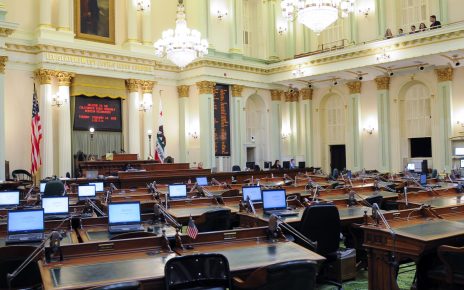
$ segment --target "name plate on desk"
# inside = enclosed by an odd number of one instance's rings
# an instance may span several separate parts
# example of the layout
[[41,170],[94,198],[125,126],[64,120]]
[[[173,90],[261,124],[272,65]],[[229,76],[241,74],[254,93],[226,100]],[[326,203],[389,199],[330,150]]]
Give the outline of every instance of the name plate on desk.
[[224,233],[224,240],[232,240],[236,239],[236,234],[238,233],[234,232],[228,232]]

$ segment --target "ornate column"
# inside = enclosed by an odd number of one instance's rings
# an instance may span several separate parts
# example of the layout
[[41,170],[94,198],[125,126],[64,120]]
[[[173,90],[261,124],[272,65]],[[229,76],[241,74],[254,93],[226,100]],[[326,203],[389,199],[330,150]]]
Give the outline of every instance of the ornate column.
[[[385,1],[387,0],[375,0],[375,14],[377,21],[377,30],[379,38],[383,38],[387,27],[386,26],[386,10]],[[389,5],[397,6],[393,3],[397,1],[395,1],[389,1]],[[391,26],[396,28],[396,25]],[[394,8],[392,11],[396,11]]]
[[276,32],[277,28],[276,21],[276,1],[274,0],[268,0],[266,1],[267,11],[267,17],[268,23],[267,27],[268,31],[267,35],[268,37],[268,49],[269,47],[268,59],[273,60],[278,60],[279,58],[277,54],[277,48],[276,41],[277,37]]
[[244,168],[246,161],[246,153],[244,145],[246,138],[246,133],[245,114],[243,109],[245,106],[243,103],[242,93],[244,87],[241,85],[231,85],[232,94],[231,115],[231,138],[232,143],[231,145],[232,153],[231,157],[232,161],[232,165],[238,165],[242,168]]
[[70,16],[71,0],[61,0],[59,1],[58,2],[59,9],[58,18],[58,30],[61,31],[67,32],[71,32],[71,28],[70,30],[71,25]]
[[290,128],[289,145],[288,156],[295,158],[298,153],[298,146],[299,138],[298,127],[298,123],[299,115],[297,109],[299,96],[299,92],[296,88],[292,91],[285,92],[285,101],[287,105],[288,111],[289,126]]
[[346,150],[347,164],[347,168],[354,171],[358,171],[362,169],[362,145],[360,135],[360,96],[362,83],[359,81],[353,81],[346,84],[349,90],[348,104],[347,123],[347,146]]
[[434,102],[434,110],[436,114],[432,115],[433,117],[432,139],[433,139],[432,145],[433,167],[440,171],[450,172],[452,168],[452,154],[450,137],[452,137],[452,100],[453,96],[452,91],[453,69],[450,67],[446,67],[435,70],[437,77],[438,84],[437,85],[437,95]]
[[203,168],[209,168],[214,167],[215,163],[214,129],[214,94],[216,82],[202,81],[195,84],[199,90],[199,108],[200,130],[200,152],[201,162],[203,162]]
[[51,103],[52,95],[52,78],[55,74],[54,71],[46,69],[40,69],[35,72],[36,79],[39,81],[40,87],[39,92],[40,112],[43,134],[41,152],[42,159],[41,178],[50,177],[55,175],[54,162],[54,149],[53,126],[53,115]]
[[153,110],[153,88],[156,83],[157,82],[144,80],[145,81],[140,81],[140,84],[142,92],[142,101],[145,105],[146,110],[144,110],[144,116],[143,120],[144,120],[143,136],[142,141],[143,139],[143,156],[140,156],[141,159],[148,159],[150,153],[149,144],[148,130],[152,131],[151,157],[155,156],[154,155],[154,141],[153,136],[157,137],[156,136],[157,128],[156,130],[154,125]]
[[67,72],[57,72],[56,76],[58,80],[58,94],[63,101],[63,104],[59,108],[59,117],[58,124],[59,128],[58,132],[59,138],[58,149],[59,176],[65,177],[67,172],[72,173],[72,157],[71,140],[70,99],[70,86],[72,77],[74,77],[74,74]]
[[243,7],[243,0],[232,0],[230,4],[231,10],[231,24],[229,25],[230,29],[230,47],[229,52],[239,54],[243,54],[243,19],[242,15]]
[[0,180],[3,181],[5,180],[5,157],[6,159],[5,152],[6,148],[5,117],[5,94],[4,77],[5,67],[8,57],[6,56],[0,56]]
[[299,131],[301,135],[301,140],[303,145],[302,152],[305,156],[305,162],[308,167],[313,165],[312,150],[313,152],[312,139],[313,134],[312,129],[312,102],[313,90],[310,88],[305,88],[300,90],[301,102],[300,100],[301,115],[300,125],[301,129]]
[[143,44],[146,45],[152,46],[153,44],[152,34],[151,29],[151,23],[152,17],[151,8],[149,8],[142,11],[142,34]]
[[271,98],[270,121],[270,145],[271,157],[272,161],[277,159],[281,160],[281,144],[282,140],[281,136],[282,132],[282,103],[281,105],[283,90],[271,90]]
[[51,24],[51,18],[52,13],[51,8],[52,10],[51,0],[41,0],[39,3],[39,29],[47,29],[49,30],[53,29],[52,25]]
[[139,154],[139,158],[144,158],[140,154],[141,153],[141,149],[140,144],[141,140],[140,135],[140,123],[139,104],[140,106],[139,96],[140,80],[128,79],[126,82],[126,86],[128,90],[129,94],[128,107],[128,116],[129,122],[128,126],[129,138],[129,145],[128,152],[130,153]]
[[389,93],[390,77],[386,76],[381,77],[377,77],[375,80],[377,87],[377,101],[378,123],[379,149],[379,170],[382,172],[391,172],[392,168],[391,163],[391,151],[390,144],[391,140],[390,131],[390,106]]
[[138,41],[137,30],[138,30],[137,25],[137,21],[136,8],[133,2],[133,0],[126,0],[127,16],[127,38],[126,43],[136,43],[140,41]]
[[188,119],[189,91],[189,85],[181,85],[177,87],[179,102],[179,162],[187,162],[188,158],[187,157],[187,149],[188,127],[188,123],[189,117]]

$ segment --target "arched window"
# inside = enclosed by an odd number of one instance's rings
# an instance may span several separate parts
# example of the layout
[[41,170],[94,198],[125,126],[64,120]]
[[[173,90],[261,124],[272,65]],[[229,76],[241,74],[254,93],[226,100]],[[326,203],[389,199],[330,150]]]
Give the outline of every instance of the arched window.
[[410,138],[431,137],[432,133],[431,126],[431,110],[430,93],[427,87],[421,83],[414,83],[404,93],[400,101],[401,123],[404,126],[402,132],[403,137]]
[[324,113],[325,111],[323,125],[325,125],[326,139],[328,144],[345,144],[345,115],[343,102],[340,96],[334,94],[327,97],[323,107]]

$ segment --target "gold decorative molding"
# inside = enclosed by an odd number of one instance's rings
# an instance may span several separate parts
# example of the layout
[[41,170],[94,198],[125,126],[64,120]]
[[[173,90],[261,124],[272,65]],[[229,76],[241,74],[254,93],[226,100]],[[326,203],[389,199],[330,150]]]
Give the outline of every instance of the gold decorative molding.
[[4,74],[5,70],[6,62],[8,61],[8,57],[6,56],[0,56],[0,74]]
[[138,91],[140,87],[141,82],[140,80],[132,79],[127,79],[126,82],[126,88],[128,89],[129,93],[135,92],[139,92]]
[[232,85],[232,97],[241,97],[242,95],[242,94],[244,87],[243,85]]
[[347,88],[348,87],[350,94],[360,94],[361,92],[362,82],[360,81],[354,81],[346,83]]
[[51,84],[52,82],[52,77],[55,76],[56,72],[52,70],[46,69],[39,69],[35,71],[35,76],[39,81],[40,84]]
[[309,88],[304,88],[300,90],[300,95],[302,100],[312,100],[313,94],[313,89]]
[[177,89],[179,98],[188,98],[189,96],[189,86],[187,85],[179,85],[181,86],[177,86]]
[[71,84],[71,79],[76,76],[75,75],[74,73],[58,71],[57,73],[56,71],[56,76],[58,80],[58,86],[68,86],[68,88]]
[[271,100],[274,101],[281,101],[283,92],[282,90],[270,90],[271,94]]
[[143,81],[139,81],[141,86],[142,92],[144,94],[148,93],[149,94],[153,92],[153,88],[156,83],[155,81],[141,80]]
[[390,81],[390,77],[386,76],[383,76],[375,78],[376,86],[377,84],[377,90],[389,90]]
[[438,83],[439,82],[452,81],[453,79],[453,68],[449,67],[445,67],[447,68],[435,69],[437,76]]
[[284,92],[285,98],[285,102],[294,102],[298,101],[299,95],[299,90],[297,89],[294,89]]
[[197,86],[199,90],[199,94],[214,94],[216,82],[206,81],[199,81],[201,82],[197,82],[196,85]]
[[14,29],[2,27],[0,27],[0,36],[3,37],[7,37],[13,33],[14,31]]

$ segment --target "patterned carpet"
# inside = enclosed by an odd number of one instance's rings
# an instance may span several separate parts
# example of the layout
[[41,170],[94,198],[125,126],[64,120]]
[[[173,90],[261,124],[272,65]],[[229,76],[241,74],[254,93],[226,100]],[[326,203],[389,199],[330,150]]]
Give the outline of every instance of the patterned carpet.
[[[397,280],[399,286],[401,290],[410,290],[413,281],[415,273],[414,268],[414,264],[407,265],[402,265],[401,268],[400,273]],[[357,274],[356,280],[350,281],[343,283],[343,290],[368,290],[368,271],[359,271]],[[329,285],[319,285],[317,290],[337,290],[337,288],[333,286]]]

